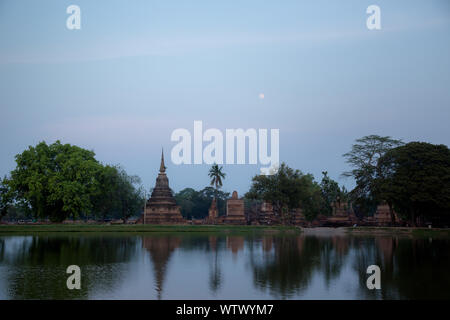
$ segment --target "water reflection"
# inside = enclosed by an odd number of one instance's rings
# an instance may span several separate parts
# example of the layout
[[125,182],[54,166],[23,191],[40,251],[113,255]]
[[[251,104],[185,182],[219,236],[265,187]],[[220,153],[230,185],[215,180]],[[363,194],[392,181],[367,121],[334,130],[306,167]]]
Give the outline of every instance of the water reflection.
[[338,277],[341,271],[343,264],[348,252],[348,241],[343,237],[320,238],[316,237],[276,237],[263,239],[262,244],[262,250],[265,254],[261,255],[262,259],[258,257],[258,252],[254,250],[250,260],[252,266],[255,285],[262,290],[270,290],[272,296],[279,298],[291,298],[300,295],[309,288],[312,280],[315,273],[321,273],[326,285],[328,285],[332,279]]
[[[123,237],[107,238],[96,236],[28,236],[24,237],[7,237],[3,239],[0,248],[0,265],[8,267],[2,275],[2,282],[1,286],[8,285],[7,291],[10,299],[80,299],[87,298],[89,291],[94,287],[102,287],[108,290],[112,290],[121,273],[126,272],[125,268],[121,268],[121,263],[129,261],[136,252],[133,248],[136,243],[136,239],[132,237]],[[68,290],[66,286],[67,277],[66,268],[73,264],[78,265],[83,270],[81,290]]]
[[208,280],[209,282],[209,288],[213,296],[217,296],[216,295],[222,283],[222,273],[220,267],[218,250],[217,246],[218,240],[216,236],[209,236],[208,238],[210,251],[209,266],[209,276]]
[[368,299],[378,298],[381,299],[450,299],[450,275],[448,272],[450,265],[450,259],[449,240],[435,239],[412,239],[385,237],[380,237],[373,239],[366,239],[364,242],[360,241],[360,245],[363,250],[359,250],[355,260],[354,268],[359,274],[361,281],[367,277],[361,271],[364,264],[371,261],[380,266],[383,273],[381,290],[374,291],[360,290],[360,294],[363,298]]
[[165,276],[167,265],[170,259],[172,253],[175,249],[179,247],[182,241],[181,238],[177,237],[163,236],[165,237],[144,237],[142,241],[144,248],[150,252],[151,259],[153,263],[153,268],[155,280],[155,286],[157,293],[157,298],[162,299],[163,284]]
[[[0,299],[126,299],[130,298],[149,299],[383,299],[407,299],[450,298],[450,276],[448,272],[450,265],[449,239],[408,238],[388,237],[275,235],[259,236],[245,235],[199,235],[162,234],[145,236],[129,235],[112,236],[102,235],[39,236],[0,236]],[[79,265],[82,270],[82,290],[68,290],[66,286],[67,275],[64,270],[71,264]],[[382,290],[368,290],[366,286],[366,268],[373,264],[380,265]]]

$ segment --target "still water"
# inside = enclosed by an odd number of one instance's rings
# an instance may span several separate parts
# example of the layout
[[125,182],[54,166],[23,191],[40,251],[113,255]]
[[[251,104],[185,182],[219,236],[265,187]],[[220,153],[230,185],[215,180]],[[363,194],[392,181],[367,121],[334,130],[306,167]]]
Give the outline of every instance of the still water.
[[[273,235],[221,235],[165,234],[145,235],[127,234],[115,235],[97,234],[0,236],[0,299],[411,299],[450,298],[450,239],[413,238],[390,236],[357,236],[341,235],[337,236]],[[367,290],[367,266],[374,264],[381,268],[381,290]],[[81,290],[68,290],[66,268],[70,265],[78,265],[81,269]]]

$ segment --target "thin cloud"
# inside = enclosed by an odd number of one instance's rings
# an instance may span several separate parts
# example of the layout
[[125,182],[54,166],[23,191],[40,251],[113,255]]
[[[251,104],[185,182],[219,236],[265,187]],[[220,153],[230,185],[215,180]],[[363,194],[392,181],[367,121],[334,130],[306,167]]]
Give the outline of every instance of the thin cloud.
[[[367,36],[369,31],[362,24],[361,28],[341,30],[322,30],[276,34],[253,34],[249,33],[205,35],[195,36],[154,38],[142,36],[133,38],[129,37],[120,41],[111,38],[94,39],[82,45],[78,43],[76,47],[70,48],[63,46],[45,47],[41,51],[17,52],[6,52],[0,53],[0,64],[43,63],[62,63],[92,61],[147,56],[175,56],[209,50],[215,50],[236,47],[293,44],[300,44],[304,46],[320,44],[340,40],[359,40]],[[400,32],[437,27],[450,24],[448,19],[435,19],[418,24],[407,21],[398,24],[392,27],[384,27],[377,33]]]

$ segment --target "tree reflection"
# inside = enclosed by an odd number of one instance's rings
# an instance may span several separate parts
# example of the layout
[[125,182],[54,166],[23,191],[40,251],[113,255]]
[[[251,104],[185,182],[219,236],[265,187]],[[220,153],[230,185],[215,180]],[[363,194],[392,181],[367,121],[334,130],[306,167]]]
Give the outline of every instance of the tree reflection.
[[[156,234],[139,238],[133,235],[52,235],[0,237],[0,265],[5,272],[1,278],[3,288],[9,299],[82,299],[112,293],[114,297],[120,297],[122,289],[126,293],[134,290],[133,284],[127,284],[121,279],[145,279],[145,274],[131,274],[135,272],[153,272],[157,299],[171,298],[170,294],[163,294],[169,264],[173,262],[174,274],[178,277],[186,274],[186,262],[195,260],[200,269],[194,269],[190,283],[199,283],[197,290],[206,290],[206,293],[198,291],[201,296],[208,294],[212,297],[220,297],[222,288],[226,282],[237,284],[238,288],[226,287],[225,297],[233,288],[239,298],[241,292],[253,284],[255,291],[245,293],[246,297],[270,297],[283,299],[300,297],[378,299],[405,299],[450,298],[450,275],[448,271],[450,260],[449,239],[410,238],[391,236],[315,236],[270,234],[266,235],[196,234]],[[82,281],[81,290],[68,290],[66,286],[66,268],[73,264],[80,266],[82,271]],[[381,290],[367,290],[367,267],[374,264],[381,267]],[[144,261],[138,257],[147,256],[146,250],[154,268],[132,269],[131,261]],[[354,290],[347,292],[341,281],[353,278],[355,283],[347,283]],[[176,250],[183,251],[175,260],[171,261]]]
[[[361,298],[380,299],[450,299],[450,276],[448,272],[450,261],[449,239],[382,237],[358,239],[358,243],[365,249],[358,251],[354,267],[358,273],[361,282],[360,291]],[[381,270],[381,290],[368,290],[365,284],[368,277],[366,270],[370,264],[378,265]]]
[[[327,285],[332,280],[339,276],[344,262],[349,252],[349,241],[344,237],[328,237],[324,238],[316,237],[294,236],[278,237],[267,237],[262,239],[262,249],[264,253],[259,261],[256,257],[251,258],[251,263],[253,270],[254,283],[256,287],[262,290],[269,290],[272,296],[285,299],[299,294],[307,289],[315,272],[322,272]],[[253,251],[254,256],[259,252]]]
[[219,259],[218,242],[218,238],[215,236],[211,236],[208,238],[210,247],[210,252],[212,256],[212,259],[210,259],[209,286],[212,293],[216,294],[220,288],[222,284],[222,273],[220,267]]
[[325,283],[328,288],[331,281],[337,278],[340,274],[345,261],[347,257],[349,251],[350,243],[349,238],[345,236],[334,236],[327,239],[322,239],[320,247],[321,252],[319,269],[320,268],[323,274]]
[[[6,248],[8,240],[4,240],[0,254],[0,262],[10,270],[6,278],[9,286],[8,293],[11,299],[81,299],[88,298],[89,292],[99,288],[110,290],[114,287],[117,278],[122,271],[116,268],[109,268],[112,264],[129,261],[131,257],[135,252],[136,241],[134,237],[73,236],[72,236],[33,236],[10,238],[10,243],[14,250],[10,250]],[[69,265],[78,265],[81,269],[81,290],[69,290],[65,284],[69,276],[65,271]],[[19,240],[17,244],[13,244],[14,240]]]

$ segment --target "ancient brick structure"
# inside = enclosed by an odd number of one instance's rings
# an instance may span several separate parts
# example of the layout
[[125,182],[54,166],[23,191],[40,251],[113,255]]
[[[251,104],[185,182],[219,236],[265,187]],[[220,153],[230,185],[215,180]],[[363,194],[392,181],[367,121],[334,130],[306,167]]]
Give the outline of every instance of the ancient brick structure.
[[278,224],[280,223],[279,219],[276,215],[273,208],[273,205],[269,202],[263,201],[259,209],[258,220],[259,224],[266,225],[271,225]]
[[247,224],[247,221],[245,216],[244,205],[244,200],[238,198],[238,194],[235,190],[232,194],[232,198],[227,200],[227,204],[226,202],[227,208],[227,214],[225,218],[224,219],[224,223],[229,224]]
[[211,205],[208,211],[208,217],[205,218],[205,223],[208,224],[214,224],[218,222],[218,211],[215,198],[213,198]]
[[144,224],[184,224],[185,220],[181,214],[180,208],[176,203],[176,202],[169,187],[169,182],[165,172],[166,168],[164,164],[164,156],[162,152],[160,171],[156,180],[156,183],[150,198],[146,204],[143,216]]
[[373,217],[374,223],[378,226],[391,226],[391,225],[400,223],[400,219],[399,218],[395,212],[393,212],[394,216],[395,223],[392,222],[391,211],[389,205],[385,202],[383,202],[377,206],[377,209]]
[[390,209],[387,203],[383,203],[379,205],[378,205],[376,211],[374,215],[374,220],[377,225],[382,226],[387,226],[393,223],[392,222],[392,221],[390,213]]
[[251,215],[249,215],[249,220],[252,225],[276,225],[283,224],[301,226],[306,227],[309,223],[305,218],[303,214],[302,209],[299,208],[291,210],[289,215],[287,215],[282,219],[276,214],[272,204],[269,202],[264,201],[262,202],[253,204],[251,210]]
[[332,207],[333,209],[331,217],[327,217],[323,224],[329,226],[351,226],[358,223],[358,221],[356,217],[352,211],[345,202],[337,201],[332,203]]
[[304,227],[308,225],[308,223],[305,217],[301,208],[297,208],[297,209],[292,210],[291,215],[291,223],[294,225],[298,226],[302,226]]
[[332,205],[332,216],[337,217],[347,217],[348,215],[348,211],[347,204],[340,201],[334,201],[336,202],[332,202],[331,207]]

